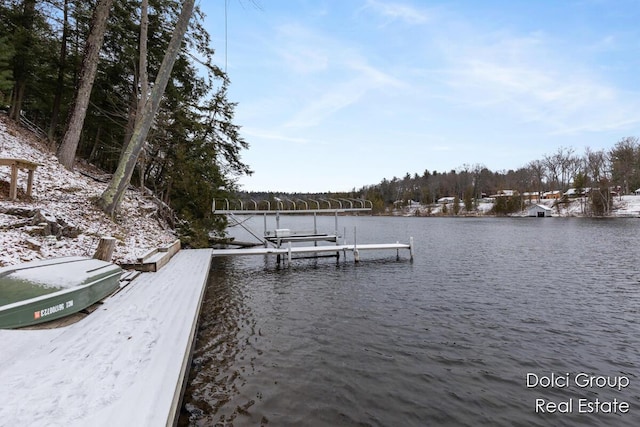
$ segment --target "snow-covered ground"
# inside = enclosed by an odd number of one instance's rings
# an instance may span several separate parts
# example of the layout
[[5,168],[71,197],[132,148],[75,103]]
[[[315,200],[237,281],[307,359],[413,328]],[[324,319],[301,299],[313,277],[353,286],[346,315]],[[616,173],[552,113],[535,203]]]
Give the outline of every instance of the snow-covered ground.
[[[111,236],[118,239],[113,259],[115,263],[129,263],[150,249],[173,242],[176,238],[175,233],[155,217],[157,206],[140,192],[129,190],[125,196],[120,213],[114,222],[91,202],[105,190],[106,183],[99,182],[78,172],[70,172],[60,165],[54,153],[47,149],[45,143],[9,121],[5,115],[0,115],[0,158],[19,158],[41,163],[35,172],[31,201],[25,196],[27,173],[22,171],[18,175],[19,192],[17,201],[8,200],[10,168],[6,166],[0,167],[0,267],[33,260],[70,255],[93,256],[100,237]],[[62,224],[66,224],[75,231],[68,237],[44,236],[28,226],[18,226],[23,217],[1,213],[14,208],[35,209],[52,216]],[[83,168],[80,164],[76,169]]]
[[613,216],[622,217],[640,217],[640,195],[626,195],[619,198],[614,198],[614,209],[612,213]]
[[178,400],[191,346],[211,259],[210,249],[180,251],[159,273],[144,273],[121,291],[105,299],[97,310],[76,323],[63,327],[40,330],[0,330],[2,349],[0,355],[0,426],[169,426],[179,408]]

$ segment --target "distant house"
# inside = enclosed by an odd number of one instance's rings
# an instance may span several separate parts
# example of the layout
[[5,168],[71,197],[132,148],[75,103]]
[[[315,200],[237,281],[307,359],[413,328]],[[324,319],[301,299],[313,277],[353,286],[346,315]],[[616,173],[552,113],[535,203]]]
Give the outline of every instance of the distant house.
[[524,192],[522,195],[526,201],[527,200],[531,201],[534,200],[539,200],[539,192]]
[[512,197],[517,195],[518,194],[517,191],[508,189],[506,190],[499,190],[496,194],[490,195],[491,198],[502,197]]
[[552,209],[546,206],[538,204],[535,204],[528,208],[527,215],[530,217],[551,217]]
[[443,197],[439,199],[438,198],[437,202],[442,204],[443,203],[452,203],[455,201],[455,197]]
[[560,199],[562,195],[561,191],[557,190],[553,191],[544,192],[541,199]]
[[572,198],[584,196],[588,193],[590,192],[590,188],[583,188],[579,190],[575,188],[570,188],[563,194],[566,196]]
[[637,188],[634,192],[635,195],[640,195],[640,187],[638,190]]

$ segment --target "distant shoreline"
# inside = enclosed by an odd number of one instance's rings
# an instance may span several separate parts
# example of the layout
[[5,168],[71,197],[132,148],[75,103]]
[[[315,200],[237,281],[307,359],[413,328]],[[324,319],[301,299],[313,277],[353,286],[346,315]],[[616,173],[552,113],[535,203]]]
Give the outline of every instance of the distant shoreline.
[[[550,217],[575,218],[640,218],[640,195],[626,195],[617,197],[613,200],[611,214],[602,216],[592,215],[586,212],[587,200],[576,198],[559,206],[553,206],[556,200],[546,200],[536,203],[527,203],[527,209],[515,213],[502,215],[490,213],[494,203],[483,202],[478,205],[478,209],[470,212],[464,210],[461,202],[460,207],[460,212],[456,214],[451,213],[452,203],[423,205],[413,202],[408,206],[388,212],[373,214],[380,216],[397,216],[434,217],[438,218],[449,217],[472,217],[476,218],[487,217],[530,217],[527,212],[528,207],[539,205],[552,209]],[[447,211],[443,213],[443,206],[446,206]]]

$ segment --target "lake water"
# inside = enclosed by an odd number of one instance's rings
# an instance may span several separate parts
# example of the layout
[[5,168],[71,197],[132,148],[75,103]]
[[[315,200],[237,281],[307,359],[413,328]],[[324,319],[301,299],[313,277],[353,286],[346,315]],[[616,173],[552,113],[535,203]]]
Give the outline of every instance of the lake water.
[[[359,265],[350,258],[294,261],[290,268],[276,267],[275,258],[253,257],[214,259],[181,418],[180,425],[291,426],[405,426],[446,425],[457,426],[640,425],[640,328],[638,320],[640,304],[640,219],[516,218],[440,218],[340,217],[339,226],[351,243],[356,225],[358,243],[408,242],[410,235],[415,238],[415,258],[412,263],[407,252],[362,252]],[[282,228],[313,229],[313,218],[282,218]],[[320,231],[334,231],[334,218],[318,218]],[[262,218],[254,218],[247,222],[262,233]]]

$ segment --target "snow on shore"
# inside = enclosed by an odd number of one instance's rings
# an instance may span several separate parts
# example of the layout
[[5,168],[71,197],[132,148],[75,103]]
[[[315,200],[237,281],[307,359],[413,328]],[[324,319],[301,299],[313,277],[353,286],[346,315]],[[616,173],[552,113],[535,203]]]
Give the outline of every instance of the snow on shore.
[[[76,171],[72,173],[60,165],[54,153],[47,148],[44,142],[37,139],[29,132],[22,129],[11,122],[4,115],[0,115],[0,158],[17,158],[29,160],[41,164],[35,172],[31,201],[25,195],[27,173],[21,170],[18,175],[18,201],[8,201],[10,167],[0,166],[0,211],[17,208],[38,209],[53,216],[77,230],[77,237],[58,237],[28,234],[28,227],[10,228],[23,218],[17,216],[0,213],[0,267],[33,260],[69,255],[92,256],[101,236],[114,236],[117,240],[113,261],[117,263],[129,263],[150,249],[173,242],[176,238],[175,233],[155,217],[156,205],[137,191],[128,190],[122,204],[120,213],[114,222],[92,203],[106,189],[106,183],[96,181]],[[84,167],[78,164],[77,169]]]
[[[586,215],[588,201],[585,199],[576,198],[567,203],[563,203],[555,207],[555,200],[542,200],[539,204],[552,209],[552,216],[557,217],[585,217]],[[614,196],[612,202],[612,210],[609,217],[617,218],[640,217],[640,195],[626,195],[622,196]],[[442,204],[438,204],[429,206],[423,205],[413,202],[410,206],[400,210],[394,211],[394,214],[408,216],[424,216],[426,212],[434,216],[442,216]],[[493,203],[483,202],[478,205],[477,213],[480,215],[488,215],[493,206]],[[521,212],[510,215],[516,217],[527,217],[527,208]],[[452,209],[450,202],[448,209]]]

